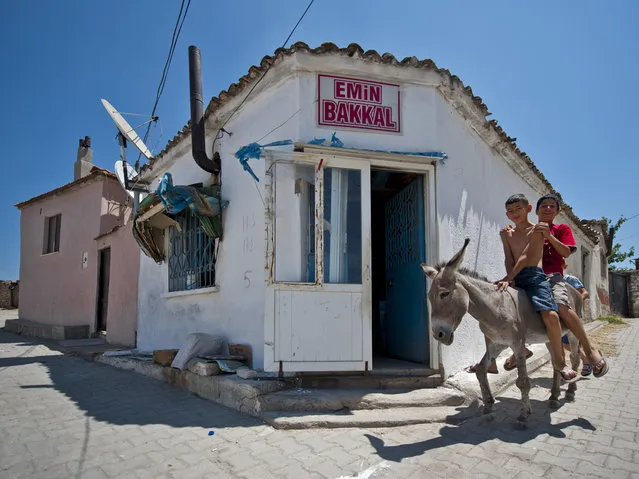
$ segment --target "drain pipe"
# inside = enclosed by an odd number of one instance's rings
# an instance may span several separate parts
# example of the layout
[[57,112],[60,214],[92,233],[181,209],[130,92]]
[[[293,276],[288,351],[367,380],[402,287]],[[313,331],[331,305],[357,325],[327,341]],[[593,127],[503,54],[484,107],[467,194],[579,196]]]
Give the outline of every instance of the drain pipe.
[[189,69],[190,91],[191,125],[192,154],[195,161],[200,168],[209,173],[216,175],[220,173],[221,162],[218,154],[214,154],[213,160],[209,159],[206,152],[205,139],[205,128],[203,114],[202,81],[201,68],[201,57],[199,48],[195,46],[189,46]]

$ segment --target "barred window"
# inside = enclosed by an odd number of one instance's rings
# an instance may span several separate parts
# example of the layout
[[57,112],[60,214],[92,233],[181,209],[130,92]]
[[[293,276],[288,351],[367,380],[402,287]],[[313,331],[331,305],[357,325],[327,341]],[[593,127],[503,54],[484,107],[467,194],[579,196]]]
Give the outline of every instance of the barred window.
[[188,208],[173,216],[180,226],[181,232],[175,227],[169,227],[169,253],[168,258],[169,292],[189,290],[211,287],[215,286],[216,241],[207,235],[202,227],[198,218]]

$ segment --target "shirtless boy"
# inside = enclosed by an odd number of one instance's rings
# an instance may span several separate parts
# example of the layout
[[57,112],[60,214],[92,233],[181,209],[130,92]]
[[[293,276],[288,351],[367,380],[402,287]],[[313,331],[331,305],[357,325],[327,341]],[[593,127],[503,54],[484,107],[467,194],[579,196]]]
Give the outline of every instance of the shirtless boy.
[[542,259],[544,247],[544,236],[537,226],[528,220],[528,215],[532,210],[532,206],[524,195],[518,194],[508,198],[506,202],[506,215],[515,225],[514,229],[502,229],[501,235],[506,261],[506,268],[508,275],[497,283],[499,289],[506,290],[511,283],[525,291],[535,310],[540,313],[546,327],[555,370],[559,372],[565,380],[573,380],[578,374],[566,365],[561,339],[562,333],[558,312],[558,307],[554,299],[552,289],[547,277],[542,268]]

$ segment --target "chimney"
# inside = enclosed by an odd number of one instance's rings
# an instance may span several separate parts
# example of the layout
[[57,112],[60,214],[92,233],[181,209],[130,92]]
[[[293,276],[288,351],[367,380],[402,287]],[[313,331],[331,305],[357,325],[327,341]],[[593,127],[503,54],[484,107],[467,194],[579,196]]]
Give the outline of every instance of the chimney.
[[91,149],[91,138],[85,135],[85,138],[79,140],[79,146],[77,155],[77,159],[74,165],[74,181],[86,176],[89,174],[93,166],[92,160],[93,156],[93,152]]

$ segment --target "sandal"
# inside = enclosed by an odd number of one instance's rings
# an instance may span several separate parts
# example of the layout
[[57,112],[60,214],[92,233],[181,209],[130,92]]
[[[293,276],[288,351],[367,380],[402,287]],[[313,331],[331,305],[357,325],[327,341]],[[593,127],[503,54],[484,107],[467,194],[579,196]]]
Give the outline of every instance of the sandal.
[[591,364],[587,363],[583,363],[583,366],[581,372],[581,376],[589,376],[592,372],[593,369]]
[[[496,365],[493,360],[489,366],[487,370],[487,373],[492,374],[498,374],[498,371]],[[477,363],[472,365],[465,368],[465,371],[469,373],[473,373],[473,374],[477,372],[477,369],[480,363]],[[491,370],[491,366],[495,365],[493,366],[495,366],[493,370]]]
[[576,372],[566,365],[565,367],[560,370],[556,370],[562,377],[566,382],[571,382],[575,381],[578,377]]
[[[505,371],[509,371],[516,368],[517,366],[517,360],[514,354],[513,354],[505,361],[503,366]],[[526,349],[527,353],[526,354],[526,359],[529,359],[533,354],[533,352],[528,349]]]
[[609,367],[603,356],[602,356],[600,360],[595,363],[592,368],[593,370],[593,376],[597,378],[599,378],[603,376],[609,371]]

